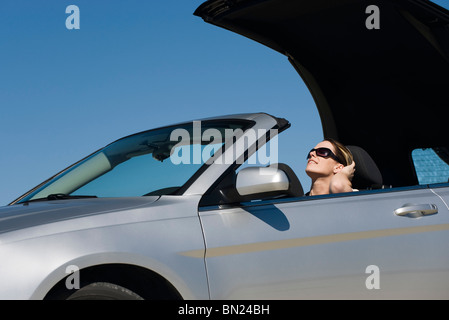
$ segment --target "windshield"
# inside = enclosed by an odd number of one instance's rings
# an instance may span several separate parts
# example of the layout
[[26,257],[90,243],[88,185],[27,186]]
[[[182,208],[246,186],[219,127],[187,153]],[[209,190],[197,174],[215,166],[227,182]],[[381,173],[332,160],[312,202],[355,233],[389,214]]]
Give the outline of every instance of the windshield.
[[179,189],[186,184],[203,165],[208,165],[216,151],[222,148],[226,140],[238,130],[245,130],[253,122],[240,120],[212,120],[203,122],[197,121],[181,125],[147,131],[123,138],[109,145],[76,164],[63,171],[47,182],[33,190],[20,199],[19,203],[37,200],[45,200],[87,197],[130,197],[152,195],[176,194]]

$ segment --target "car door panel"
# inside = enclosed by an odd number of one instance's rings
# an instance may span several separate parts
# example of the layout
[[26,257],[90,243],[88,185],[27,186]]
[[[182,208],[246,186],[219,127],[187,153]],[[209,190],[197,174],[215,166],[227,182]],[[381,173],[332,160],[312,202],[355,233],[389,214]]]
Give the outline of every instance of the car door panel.
[[442,185],[438,185],[430,186],[432,191],[439,196],[446,205],[446,207],[448,207],[449,209],[449,184],[446,184]]
[[[206,241],[206,262],[212,299],[267,299],[347,298],[351,299],[368,298],[449,298],[449,255],[444,244],[449,241],[449,214],[445,203],[429,189],[420,189],[390,192],[358,193],[348,196],[314,198],[310,197],[299,198],[295,201],[282,201],[256,204],[240,207],[231,207],[212,210],[202,209],[200,213]],[[428,204],[437,205],[438,213],[425,216],[396,216],[393,211],[407,204]],[[380,288],[373,288],[371,284],[375,275]],[[370,266],[377,268],[377,274],[373,273]]]

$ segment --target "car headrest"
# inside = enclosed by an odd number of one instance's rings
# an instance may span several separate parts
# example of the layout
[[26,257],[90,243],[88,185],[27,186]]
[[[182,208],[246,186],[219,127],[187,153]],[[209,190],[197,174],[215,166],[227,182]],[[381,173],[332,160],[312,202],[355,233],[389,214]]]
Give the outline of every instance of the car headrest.
[[348,145],[347,147],[351,152],[354,158],[356,164],[355,173],[352,182],[353,188],[360,189],[371,189],[382,188],[383,180],[381,173],[376,164],[369,154],[362,148],[357,146]]

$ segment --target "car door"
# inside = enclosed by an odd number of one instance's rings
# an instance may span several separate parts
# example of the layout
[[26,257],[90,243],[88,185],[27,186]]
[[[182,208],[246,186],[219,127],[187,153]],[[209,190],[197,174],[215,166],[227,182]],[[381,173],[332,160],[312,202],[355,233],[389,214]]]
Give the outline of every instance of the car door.
[[205,258],[210,289],[211,299],[343,299],[418,299],[449,298],[449,254],[447,250],[449,239],[449,211],[442,199],[429,188],[418,186],[411,188],[355,192],[350,194],[332,195],[248,203],[242,206],[212,207],[200,208],[200,218],[204,230],[206,246]]

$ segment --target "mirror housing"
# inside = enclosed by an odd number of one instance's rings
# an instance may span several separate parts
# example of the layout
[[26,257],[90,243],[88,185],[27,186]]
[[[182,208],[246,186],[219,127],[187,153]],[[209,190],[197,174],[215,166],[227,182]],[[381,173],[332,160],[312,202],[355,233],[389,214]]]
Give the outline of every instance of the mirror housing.
[[200,206],[219,205],[236,205],[242,202],[248,202],[254,200],[264,200],[272,198],[295,197],[300,197],[304,196],[302,185],[293,170],[287,165],[283,163],[276,163],[266,167],[249,167],[241,169],[237,174],[233,171],[230,172],[201,199]]
[[243,169],[237,174],[235,186],[238,194],[241,196],[243,201],[248,201],[257,199],[261,199],[269,197],[283,196],[288,195],[290,184],[287,174],[282,170],[274,166],[272,167],[248,167]]

